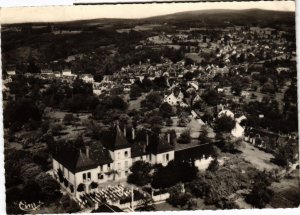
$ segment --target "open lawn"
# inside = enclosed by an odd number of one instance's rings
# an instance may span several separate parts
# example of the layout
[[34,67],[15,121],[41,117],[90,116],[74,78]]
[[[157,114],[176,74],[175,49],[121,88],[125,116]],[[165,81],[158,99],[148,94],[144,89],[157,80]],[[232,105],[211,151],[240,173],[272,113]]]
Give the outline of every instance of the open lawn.
[[204,58],[202,57],[197,53],[188,53],[187,52],[186,57],[191,59],[192,60],[197,63],[202,63],[200,62],[204,61]]
[[246,142],[243,142],[243,145],[238,149],[242,152],[241,157],[250,162],[254,166],[258,169],[262,171],[265,170],[269,171],[274,169],[278,169],[281,168],[277,165],[270,162],[270,159],[274,157],[272,154],[268,153],[265,152],[256,148],[250,144]]
[[190,122],[188,123],[186,127],[182,127],[178,126],[178,118],[174,119],[172,119],[173,121],[173,125],[171,126],[167,126],[162,128],[162,132],[164,132],[168,130],[175,130],[177,137],[179,137],[181,133],[187,129],[190,129],[191,134],[190,132],[192,138],[198,138],[199,136],[202,125],[195,119],[194,118],[190,118]]
[[129,100],[128,104],[129,102],[128,110],[132,110],[134,109],[139,110],[141,107],[141,101],[144,100],[147,94],[141,94],[143,95],[139,97],[135,100],[130,100],[129,96],[128,94],[126,98],[127,99]]

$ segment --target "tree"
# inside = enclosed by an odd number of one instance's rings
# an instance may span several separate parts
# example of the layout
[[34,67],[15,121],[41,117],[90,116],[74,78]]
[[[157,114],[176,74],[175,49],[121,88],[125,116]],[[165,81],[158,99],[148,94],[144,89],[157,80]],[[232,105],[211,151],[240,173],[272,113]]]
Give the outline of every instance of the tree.
[[233,79],[235,80],[232,82],[232,86],[231,89],[234,95],[239,96],[241,94],[242,88],[242,84],[240,80]]
[[178,143],[185,144],[187,144],[191,142],[190,130],[188,129],[187,129],[181,133],[178,139]]
[[231,116],[222,115],[222,116],[216,119],[215,124],[215,128],[216,132],[226,133],[230,133],[235,127],[235,120],[230,117]]
[[207,171],[209,171],[213,172],[217,171],[219,167],[219,163],[217,158],[214,158],[210,163],[207,169]]
[[210,106],[216,106],[218,104],[219,100],[219,96],[216,90],[210,89],[212,90],[210,90],[206,92],[202,95],[202,99]]
[[51,127],[51,131],[54,136],[56,136],[60,134],[60,132],[65,128],[60,124],[53,124]]
[[246,201],[247,202],[258,208],[262,208],[271,201],[273,196],[274,192],[268,188],[272,181],[270,175],[269,175],[265,172],[260,172],[256,174],[254,178],[254,185],[252,191],[247,195],[245,199]]
[[173,114],[173,109],[171,105],[166,102],[165,102],[163,103],[162,103],[159,109],[161,114],[162,114],[163,117],[171,117]]
[[69,195],[65,195],[61,198],[60,202],[66,213],[75,213],[79,211],[80,211],[80,207],[74,200],[69,197]]
[[63,119],[63,121],[65,124],[66,125],[70,125],[75,119],[72,113],[68,114],[66,114]]
[[37,154],[33,155],[33,159],[34,163],[39,164],[37,165],[41,165],[40,166],[43,171],[45,171],[49,170],[48,165],[48,160],[47,162],[48,154],[44,152],[38,152],[40,153],[35,153]]
[[151,183],[151,186],[156,189],[157,188],[166,188],[171,187],[175,185],[180,182],[187,182],[192,180],[196,178],[198,169],[194,165],[194,163],[184,162],[178,162],[170,161],[166,167],[161,166],[156,169],[153,175],[153,179]]
[[208,134],[208,129],[205,125],[205,128],[203,125],[202,129],[203,128],[200,134],[199,135],[198,140],[199,138],[199,144],[204,144],[211,143],[211,140],[208,136],[209,132]]
[[21,126],[28,122],[30,119],[35,121],[39,121],[41,120],[42,112],[33,100],[29,99],[22,98],[15,101],[9,101],[5,106],[3,114],[4,118],[4,127],[9,127],[14,123],[18,122]]
[[30,163],[23,165],[21,168],[21,175],[23,179],[23,180],[27,181],[25,180],[33,180],[36,176],[42,172],[41,168],[36,164],[34,163]]
[[31,203],[41,201],[43,200],[43,197],[41,189],[39,185],[34,181],[31,181],[31,180],[27,182],[22,191],[21,195],[23,200],[27,202],[27,203]]
[[134,184],[138,186],[143,186],[151,182],[150,172],[151,170],[151,164],[144,161],[138,161],[134,162],[130,169],[131,173],[132,172],[128,177],[127,181],[130,183]]
[[60,187],[59,183],[50,176],[50,175],[43,172],[38,175],[37,175],[35,179],[38,184],[40,187],[45,200],[51,202],[55,201],[56,200],[61,197],[60,188]]
[[182,127],[186,127],[189,122],[189,120],[185,117],[180,117],[180,118],[177,123],[178,125],[178,126]]
[[142,90],[137,84],[133,84],[132,86],[131,84],[131,87],[129,95],[131,99],[136,99],[136,98],[141,96],[142,92]]
[[289,163],[291,162],[291,163],[295,161],[295,155],[297,154],[298,150],[298,144],[290,141],[284,146],[280,145],[281,146],[278,146],[275,152],[274,158],[271,159],[272,162],[280,166],[287,167],[288,167]]
[[118,96],[114,96],[113,98],[112,96],[111,103],[111,107],[117,109],[122,110],[126,110],[128,106],[128,105],[122,98]]
[[177,191],[174,191],[170,193],[170,197],[167,200],[167,202],[176,207],[181,206],[179,207],[183,207],[188,204],[189,201],[191,200],[192,196],[190,193],[184,193],[179,190],[175,190]]
[[166,122],[166,126],[172,126],[173,124],[173,120],[171,118],[167,118]]
[[152,110],[156,108],[159,108],[163,99],[162,99],[161,95],[157,92],[152,92],[150,93],[146,96],[145,101],[144,99],[141,103],[141,106],[149,110]]
[[258,208],[264,208],[271,200],[274,192],[266,187],[264,184],[256,184],[248,196],[245,198],[246,202],[247,202]]

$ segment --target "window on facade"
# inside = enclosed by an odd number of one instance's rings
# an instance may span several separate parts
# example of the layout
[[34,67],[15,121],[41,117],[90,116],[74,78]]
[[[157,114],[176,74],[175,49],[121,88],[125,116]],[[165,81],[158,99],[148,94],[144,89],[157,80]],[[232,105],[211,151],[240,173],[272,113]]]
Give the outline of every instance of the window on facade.
[[111,167],[111,165],[109,164],[107,165],[108,171],[109,171]]
[[120,159],[120,152],[117,153],[117,158]]
[[125,171],[125,175],[127,176],[128,175],[128,171]]
[[98,179],[103,180],[101,179],[105,179],[104,178],[103,174],[99,173],[98,175]]
[[169,154],[166,154],[166,160],[169,161]]
[[92,179],[91,178],[91,173],[89,172],[88,171],[87,176],[88,180]]
[[125,157],[128,157],[128,151],[125,151],[124,154]]
[[144,157],[140,156],[140,159],[143,160],[143,158]]
[[86,178],[86,173],[83,173],[83,179],[85,182]]
[[100,165],[100,171],[103,171],[103,165]]
[[125,168],[128,168],[128,161],[125,161]]

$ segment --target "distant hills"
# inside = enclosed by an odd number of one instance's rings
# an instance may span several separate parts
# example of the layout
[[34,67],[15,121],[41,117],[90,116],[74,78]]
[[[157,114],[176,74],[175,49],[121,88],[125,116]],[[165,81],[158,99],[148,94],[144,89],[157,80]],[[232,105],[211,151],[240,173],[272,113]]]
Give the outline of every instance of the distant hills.
[[[210,24],[214,24],[223,23],[225,20],[233,23],[234,24],[244,24],[256,22],[260,22],[266,24],[272,22],[282,24],[286,23],[287,25],[295,23],[295,12],[285,11],[262,10],[260,9],[234,10],[226,10],[219,9],[215,10],[202,10],[181,12],[170,14],[138,19],[104,18],[84,20],[80,20],[61,22],[49,23],[52,24],[75,24],[82,25],[95,23],[102,24],[108,24],[121,23],[125,21],[133,23],[145,21],[146,22],[166,22],[171,21],[175,22],[184,21],[191,21],[202,20]],[[34,25],[40,25],[45,24],[45,22],[35,22]],[[19,24],[10,24],[4,26],[22,25],[21,23]]]
[[237,10],[225,10],[219,9],[217,10],[206,10],[190,11],[171,14],[160,16],[152,17],[143,19],[149,21],[185,21],[202,20],[210,24],[215,24],[224,22],[225,20],[230,22],[234,24],[250,24],[256,22],[264,24],[274,23],[283,24],[291,24],[295,22],[295,12],[291,12],[266,10],[257,9]]

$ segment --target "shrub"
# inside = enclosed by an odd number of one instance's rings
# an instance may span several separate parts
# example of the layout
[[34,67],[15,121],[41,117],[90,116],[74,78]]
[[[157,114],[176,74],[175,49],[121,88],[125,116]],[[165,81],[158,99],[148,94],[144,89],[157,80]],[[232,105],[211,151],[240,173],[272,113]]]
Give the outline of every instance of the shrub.
[[98,187],[98,183],[97,183],[93,181],[91,184],[91,188],[94,189],[96,189]]
[[80,183],[77,188],[78,193],[79,192],[83,192],[84,191],[84,187],[85,185],[81,183]]
[[187,129],[181,133],[179,139],[178,137],[178,142],[182,144],[187,144],[191,142],[190,130],[188,129]]
[[266,187],[264,184],[260,183],[256,185],[255,185],[251,192],[250,193],[245,199],[247,203],[249,203],[258,208],[262,208],[266,206],[271,200],[274,192]]
[[192,197],[193,196],[189,193],[183,193],[180,191],[177,191],[170,193],[170,197],[167,200],[168,203],[176,207],[178,206],[183,207],[187,204]]
[[151,169],[151,164],[144,161],[135,161],[130,169],[132,173],[129,175],[127,181],[138,186],[143,186],[147,184],[151,181],[150,173]]
[[214,158],[210,163],[207,169],[207,171],[216,172],[214,171],[218,170],[219,166],[219,163],[217,158]]

